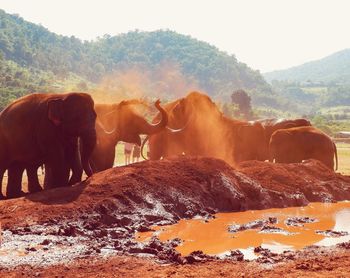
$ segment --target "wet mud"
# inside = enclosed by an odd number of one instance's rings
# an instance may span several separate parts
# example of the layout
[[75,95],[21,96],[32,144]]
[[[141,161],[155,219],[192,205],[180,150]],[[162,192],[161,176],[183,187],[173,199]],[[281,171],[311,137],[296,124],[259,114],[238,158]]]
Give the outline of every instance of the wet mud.
[[[166,241],[162,241],[155,237],[144,243],[135,239],[135,233],[150,231],[152,227],[174,224],[183,219],[199,218],[210,222],[216,213],[299,206],[304,206],[311,202],[332,202],[350,199],[350,177],[334,173],[317,161],[311,160],[301,164],[280,165],[253,161],[239,164],[235,170],[221,160],[209,158],[179,158],[171,160],[141,162],[124,167],[114,168],[94,175],[82,183],[69,188],[61,188],[49,190],[24,197],[0,202],[0,219],[3,231],[3,235],[0,253],[12,259],[0,258],[0,267],[11,267],[48,265],[92,258],[106,258],[129,255],[155,259],[159,262],[172,262],[182,264],[221,259],[240,261],[244,258],[239,250],[232,250],[221,257],[209,255],[204,250],[182,255],[176,248],[183,243],[177,238]],[[270,223],[262,225],[266,231],[277,230],[276,223]]]
[[181,220],[175,225],[151,227],[155,230],[137,234],[137,238],[141,241],[145,241],[149,238],[156,235],[160,240],[165,241],[174,238],[180,238],[181,242],[176,248],[182,255],[186,255],[196,250],[201,250],[206,253],[219,256],[227,254],[233,250],[240,250],[244,255],[244,259],[255,259],[264,253],[254,252],[259,249],[280,254],[286,251],[300,250],[310,245],[327,246],[335,245],[338,243],[350,241],[350,201],[334,203],[311,203],[305,207],[296,207],[277,209],[257,210],[229,213],[217,213],[214,219],[206,220],[197,219],[187,220]]

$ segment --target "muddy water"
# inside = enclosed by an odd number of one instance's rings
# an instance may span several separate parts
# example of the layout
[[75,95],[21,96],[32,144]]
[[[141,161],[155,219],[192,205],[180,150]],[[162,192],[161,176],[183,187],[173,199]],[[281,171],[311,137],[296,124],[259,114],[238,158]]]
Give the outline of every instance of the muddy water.
[[[158,227],[152,227],[156,232],[150,232],[138,233],[136,237],[138,241],[145,241],[155,234],[163,241],[175,238],[180,238],[184,242],[176,249],[183,255],[187,255],[193,251],[200,250],[208,254],[215,255],[222,254],[229,250],[235,249],[239,249],[244,253],[246,258],[254,258],[253,248],[259,246],[266,248],[278,253],[287,250],[297,250],[310,245],[316,245],[327,246],[350,240],[350,202],[341,202],[337,203],[312,203],[305,207],[293,207],[291,208],[260,210],[230,213],[220,213],[215,215],[215,219],[205,221],[201,219],[183,220],[174,225]],[[273,217],[277,218],[277,223],[267,225],[282,229],[278,231],[270,229],[265,230],[260,228],[244,230],[232,233],[228,231],[229,225],[246,224],[252,221],[266,219]],[[290,217],[306,217],[313,218],[316,222],[299,224],[301,226],[291,226],[284,223]],[[325,231],[326,230],[349,232],[349,235],[345,235],[339,237],[321,234],[315,231]]]

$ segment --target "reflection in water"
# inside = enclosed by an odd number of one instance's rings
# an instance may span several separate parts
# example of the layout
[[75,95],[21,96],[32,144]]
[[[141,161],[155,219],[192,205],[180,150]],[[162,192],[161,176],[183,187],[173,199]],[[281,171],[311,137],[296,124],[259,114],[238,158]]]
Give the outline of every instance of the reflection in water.
[[335,225],[333,229],[333,230],[338,231],[344,231],[349,233],[349,235],[340,237],[333,238],[329,237],[326,237],[320,241],[315,244],[315,245],[322,246],[330,246],[343,242],[349,241],[350,239],[350,209],[348,208],[340,211],[335,214]]
[[[136,238],[140,241],[145,241],[155,234],[163,241],[175,238],[180,238],[185,242],[176,249],[183,255],[187,255],[193,251],[197,250],[201,250],[205,253],[214,255],[221,254],[229,250],[238,249],[247,254],[250,259],[253,255],[252,247],[261,246],[277,253],[286,250],[296,250],[311,245],[318,245],[327,246],[350,240],[350,235],[335,238],[327,237],[321,234],[317,234],[315,230],[326,230],[345,231],[350,233],[350,202],[341,202],[337,203],[312,203],[305,207],[297,207],[278,209],[259,210],[230,213],[221,213],[215,214],[216,218],[206,222],[200,219],[186,220],[181,220],[176,224],[168,226],[161,226],[153,227],[156,232],[151,232],[137,233]],[[241,231],[234,233],[228,233],[228,226],[234,224],[244,224],[255,220],[264,219],[268,219],[268,217],[277,217],[278,223],[269,226],[280,228],[292,234],[261,233],[260,228]],[[285,224],[285,220],[291,217],[308,217],[317,219],[314,223],[306,223],[299,226],[289,226]]]

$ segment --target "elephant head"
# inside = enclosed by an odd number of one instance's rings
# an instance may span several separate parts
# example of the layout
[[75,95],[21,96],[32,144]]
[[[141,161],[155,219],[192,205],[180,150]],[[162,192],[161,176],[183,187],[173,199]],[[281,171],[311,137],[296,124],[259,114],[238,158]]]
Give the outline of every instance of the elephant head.
[[179,99],[175,102],[169,113],[169,126],[172,128],[182,129],[186,132],[185,126],[192,126],[192,128],[199,125],[201,130],[206,126],[207,120],[208,122],[217,121],[221,117],[221,113],[216,105],[207,95],[197,92],[191,92],[184,98]]
[[[185,97],[170,103],[165,106],[169,118],[168,127],[163,131],[150,137],[149,141],[150,159],[159,159],[162,157],[171,157],[184,154],[193,155],[212,155],[213,149],[208,142],[212,142],[214,139],[219,137],[213,127],[218,125],[221,119],[221,113],[214,102],[206,95],[198,92],[191,92]],[[160,114],[153,121],[159,121]]]
[[97,116],[101,118],[101,122],[110,128],[114,128],[115,132],[109,136],[110,141],[115,145],[118,141],[122,141],[136,144],[141,146],[141,140],[140,135],[142,134],[151,135],[159,132],[163,130],[166,126],[168,122],[168,116],[164,109],[160,106],[160,102],[158,99],[154,104],[156,108],[160,113],[161,119],[156,123],[148,123],[144,116],[140,115],[135,109],[135,104],[143,104],[137,100],[126,100],[128,101],[123,101],[118,104],[113,106],[113,109],[107,113]]
[[89,159],[92,153],[96,143],[96,131],[95,129],[96,113],[94,109],[94,103],[92,99],[88,94],[80,93],[71,93],[73,94],[68,94],[63,98],[54,98],[49,100],[47,104],[48,110],[48,118],[54,125],[61,129],[64,136],[68,137],[80,137],[82,146],[81,159],[82,165],[85,172],[88,176],[91,176],[93,172],[89,163]]
[[97,137],[97,145],[92,154],[90,161],[93,166],[95,171],[101,171],[113,167],[115,156],[115,147],[118,141],[122,141],[141,145],[141,134],[151,135],[162,131],[166,126],[168,122],[168,116],[164,109],[160,106],[160,102],[158,99],[155,103],[156,109],[160,111],[161,119],[156,123],[152,124],[147,122],[145,118],[136,111],[135,106],[136,105],[144,104],[138,100],[129,100],[114,104],[98,104],[94,106],[97,114],[98,123],[101,123],[107,130],[113,130],[110,135],[96,125]]

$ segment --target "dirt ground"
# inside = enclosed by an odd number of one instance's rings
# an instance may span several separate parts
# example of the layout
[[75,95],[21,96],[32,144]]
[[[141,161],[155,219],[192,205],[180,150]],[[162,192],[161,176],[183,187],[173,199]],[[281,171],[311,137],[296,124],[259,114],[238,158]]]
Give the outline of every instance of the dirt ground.
[[0,202],[0,219],[3,230],[3,238],[0,250],[0,274],[4,277],[30,276],[61,277],[140,277],[140,275],[147,277],[204,277],[223,276],[240,277],[244,276],[269,277],[286,276],[297,277],[308,275],[317,277],[333,275],[344,278],[350,270],[350,244],[328,248],[307,248],[300,252],[289,252],[279,255],[265,250],[257,261],[250,262],[242,261],[241,256],[233,250],[232,254],[224,259],[206,255],[199,252],[183,257],[173,248],[180,244],[177,240],[162,243],[156,239],[148,243],[136,242],[134,236],[136,231],[148,231],[152,225],[163,225],[175,223],[180,219],[197,217],[208,218],[217,212],[240,211],[244,210],[306,205],[310,202],[332,202],[350,199],[350,177],[334,173],[317,161],[311,160],[301,164],[280,165],[254,161],[241,163],[235,170],[221,160],[209,158],[181,158],[172,160],[142,162],[123,167],[114,168],[94,175],[77,186],[49,190],[19,198]]
[[201,262],[183,265],[171,264],[163,265],[146,258],[139,258],[127,256],[120,256],[107,259],[80,259],[70,264],[64,265],[57,265],[45,268],[37,267],[22,266],[12,270],[1,270],[0,273],[4,277],[349,277],[350,261],[350,250],[332,250],[328,248],[328,250],[306,251],[298,258],[286,263],[271,265],[266,265],[256,262],[217,261]]

